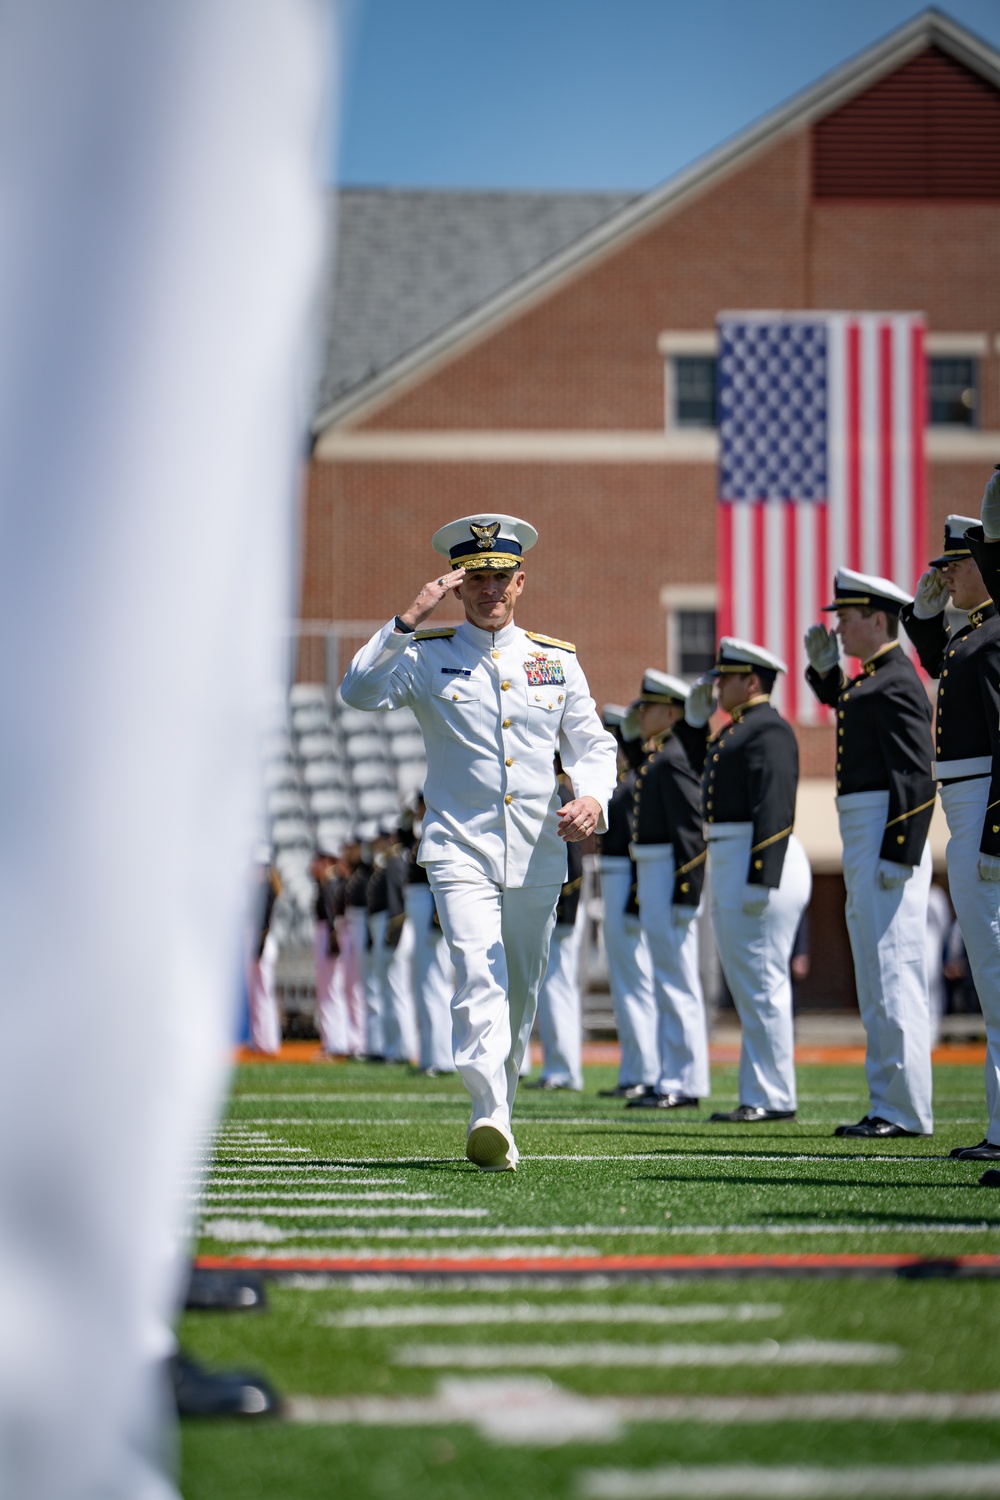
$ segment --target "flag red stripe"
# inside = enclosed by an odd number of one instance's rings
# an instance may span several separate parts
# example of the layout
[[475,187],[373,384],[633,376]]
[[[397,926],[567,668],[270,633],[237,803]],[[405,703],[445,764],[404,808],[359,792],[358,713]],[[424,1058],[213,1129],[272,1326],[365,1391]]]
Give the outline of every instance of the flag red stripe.
[[768,582],[767,575],[765,547],[765,508],[763,503],[755,502],[751,508],[752,548],[752,582],[751,635],[754,642],[763,643],[765,632],[765,595]]
[[717,506],[717,572],[718,592],[717,629],[720,636],[732,635],[733,601],[732,545],[733,503],[722,503]]
[[[880,540],[881,560],[879,571],[883,576],[892,577],[894,570],[893,552],[894,498],[893,346],[891,325],[883,324],[879,329],[878,347],[879,353],[879,398],[880,480],[881,536]],[[901,580],[905,587],[909,581]]]
[[789,667],[785,684],[784,714],[792,723],[797,719],[798,709],[799,674],[797,668],[798,644],[798,569],[797,544],[798,502],[788,501],[783,506],[784,534],[784,649],[782,654]]
[[847,566],[859,571],[861,560],[861,494],[860,449],[861,416],[860,405],[860,328],[853,322],[846,329],[846,430],[844,436],[846,483],[846,533],[848,557]]

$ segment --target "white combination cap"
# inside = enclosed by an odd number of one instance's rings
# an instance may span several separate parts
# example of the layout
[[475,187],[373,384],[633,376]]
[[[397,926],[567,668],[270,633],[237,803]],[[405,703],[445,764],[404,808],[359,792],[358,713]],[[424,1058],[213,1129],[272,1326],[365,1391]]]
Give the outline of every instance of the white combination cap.
[[508,515],[491,513],[471,516],[449,523],[438,530],[432,538],[432,544],[436,552],[448,557],[453,569],[462,567],[470,570],[489,569],[503,570],[521,568],[524,554],[537,542],[537,530],[527,522]]
[[776,673],[788,672],[786,663],[762,646],[738,638],[726,636],[720,640],[714,668],[708,675],[715,676],[731,673],[745,673],[758,669]]
[[857,606],[869,606],[897,616],[903,605],[912,602],[913,596],[900,588],[890,580],[876,575],[868,575],[845,568],[839,568],[835,576],[833,601],[823,608],[823,612],[832,612],[844,607]]

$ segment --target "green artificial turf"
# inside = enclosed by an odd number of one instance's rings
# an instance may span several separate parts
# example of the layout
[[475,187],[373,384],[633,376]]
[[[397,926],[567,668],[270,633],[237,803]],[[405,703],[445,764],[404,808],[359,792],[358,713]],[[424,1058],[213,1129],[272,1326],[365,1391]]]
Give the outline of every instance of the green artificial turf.
[[[708,1124],[706,1108],[663,1118],[595,1097],[615,1077],[611,1069],[588,1068],[584,1095],[520,1093],[514,1122],[522,1160],[517,1174],[481,1174],[463,1158],[467,1103],[455,1079],[424,1080],[397,1066],[245,1066],[237,1075],[204,1205],[204,1253],[245,1257],[352,1256],[376,1270],[386,1257],[446,1256],[469,1260],[469,1275],[447,1283],[387,1276],[311,1279],[288,1275],[270,1284],[267,1310],[244,1314],[190,1313],[182,1320],[182,1346],[211,1366],[260,1370],[289,1398],[382,1398],[390,1403],[377,1424],[275,1421],[186,1423],[183,1432],[183,1487],[188,1500],[489,1496],[491,1500],[583,1495],[585,1470],[668,1464],[965,1464],[1000,1462],[997,1420],[815,1420],[626,1422],[618,1438],[553,1444],[515,1437],[507,1443],[450,1414],[429,1426],[409,1426],[392,1416],[396,1400],[437,1399],[450,1380],[488,1408],[491,1379],[500,1376],[587,1398],[1000,1392],[1000,1281],[984,1279],[583,1279],[574,1283],[477,1277],[475,1259],[588,1255],[911,1253],[937,1259],[999,1250],[1000,1194],[978,1186],[981,1165],[948,1161],[949,1147],[982,1138],[982,1068],[944,1065],[935,1072],[937,1130],[934,1139],[875,1142],[836,1139],[831,1128],[864,1113],[863,1073],[859,1067],[800,1066],[798,1120],[759,1127]],[[651,1346],[750,1345],[759,1353],[738,1363],[647,1365],[639,1356]],[[849,1362],[784,1364],[768,1355],[812,1339],[846,1349]],[[705,1304],[716,1312],[695,1321],[619,1321],[623,1308],[665,1309],[671,1318]],[[580,1364],[538,1369],[524,1350],[583,1346]],[[712,1108],[735,1104],[735,1068],[715,1067]],[[608,1345],[628,1348],[626,1364],[598,1365],[586,1351]],[[461,1351],[497,1349],[490,1368],[465,1369]],[[401,1326],[353,1326],[392,1314],[422,1321]],[[878,1363],[853,1362],[859,1343],[885,1351]],[[415,1364],[431,1345],[441,1367]],[[434,1323],[438,1308],[470,1321]],[[559,1306],[570,1321],[546,1321]]]

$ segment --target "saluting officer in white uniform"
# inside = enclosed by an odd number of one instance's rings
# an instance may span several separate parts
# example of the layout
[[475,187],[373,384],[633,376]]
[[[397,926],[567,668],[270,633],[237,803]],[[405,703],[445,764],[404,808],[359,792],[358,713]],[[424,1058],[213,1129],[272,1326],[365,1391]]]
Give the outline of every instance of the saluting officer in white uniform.
[[699,913],[705,872],[706,852],[701,809],[701,776],[707,739],[707,721],[697,729],[685,723],[685,706],[691,689],[681,679],[649,667],[624,726],[626,734],[635,725],[649,753],[639,772],[634,795],[632,855],[636,865],[640,922],[651,954],[658,1021],[659,1072],[655,1089],[629,1101],[627,1108],[670,1110],[696,1106],[710,1093],[707,1026],[699,965]]
[[597,1091],[600,1097],[636,1098],[654,1092],[659,1073],[656,1006],[652,981],[652,964],[647,941],[639,922],[636,869],[630,854],[634,792],[644,755],[637,726],[634,737],[626,739],[621,728],[629,710],[622,706],[610,703],[602,708],[602,721],[615,737],[618,747],[618,784],[607,809],[607,831],[599,840],[598,866],[603,911],[602,934],[620,1053],[618,1081],[614,1087]]
[[[951,1156],[967,1160],[1000,1161],[1000,729],[1000,620],[996,608],[1000,590],[1000,476],[995,474],[986,487],[982,507],[982,525],[962,517],[950,517],[945,552],[950,561],[939,565],[955,607],[969,610],[969,627],[952,633],[942,653],[936,730],[938,771],[960,753],[975,755],[977,771],[973,779],[941,783],[941,796],[952,835],[947,850],[949,886],[986,1023],[987,1045],[985,1076],[988,1122],[985,1138],[977,1145],[953,1149]],[[995,1169],[980,1180],[999,1186]],[[986,605],[968,603],[977,591]],[[968,525],[964,535],[955,535],[963,521]]]
[[[839,615],[835,635],[819,623],[806,631],[807,679],[820,701],[837,710],[837,798],[847,895],[846,916],[854,961],[859,1006],[867,1037],[866,1070],[870,1099],[868,1114],[856,1124],[838,1126],[835,1135],[883,1138],[933,1133],[929,1003],[925,953],[925,933],[932,862],[927,838],[935,797],[930,703],[914,667],[898,644],[899,613],[912,597],[889,580],[842,568],[836,573],[833,602],[824,608]],[[838,636],[846,654],[863,660],[863,672],[847,680],[839,664]]]
[[[426,867],[459,982],[452,1006],[456,1065],[472,1098],[466,1156],[485,1170],[514,1170],[519,1155],[511,1133],[511,1110],[546,962],[558,895],[567,874],[565,842],[579,841],[606,828],[606,808],[615,784],[615,743],[602,726],[572,644],[524,631],[513,624],[514,606],[524,587],[523,554],[538,540],[534,527],[512,516],[489,514],[456,520],[437,532],[432,545],[451,562],[445,575],[426,584],[410,607],[384,626],[355,657],[341,687],[344,701],[371,711],[410,705],[421,724],[427,753],[426,815],[418,860]],[[460,627],[418,630],[452,589],[465,606],[466,620]],[[556,751],[577,795],[560,808],[553,761]]]
[[[730,637],[722,637],[712,675],[718,679],[718,704],[732,719],[708,744],[702,791],[712,895],[711,910],[722,969],[740,1019],[742,1032],[737,1109],[713,1113],[710,1120],[753,1124],[793,1118],[797,1107],[790,966],[795,935],[811,893],[811,875],[805,853],[793,834],[798,775],[798,749],[793,730],[768,702],[778,672],[787,670],[784,663],[761,646]],[[688,722],[698,729],[708,720],[710,704],[693,692],[686,710]]]

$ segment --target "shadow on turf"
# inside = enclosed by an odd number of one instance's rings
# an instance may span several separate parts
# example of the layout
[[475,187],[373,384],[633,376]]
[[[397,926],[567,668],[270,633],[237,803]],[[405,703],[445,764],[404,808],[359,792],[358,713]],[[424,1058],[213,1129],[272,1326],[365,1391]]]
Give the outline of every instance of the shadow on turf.
[[[909,1180],[902,1182],[875,1182],[863,1179],[827,1178],[814,1176],[782,1177],[749,1176],[726,1174],[706,1174],[698,1172],[697,1179],[687,1175],[662,1173],[652,1174],[635,1174],[632,1179],[636,1183],[660,1182],[688,1186],[693,1182],[729,1186],[771,1186],[786,1189],[790,1187],[801,1188],[817,1187],[844,1188],[856,1188],[878,1191],[912,1192],[925,1189],[938,1191],[942,1189],[979,1189],[978,1178],[952,1182],[921,1182]],[[987,1223],[1000,1226],[1000,1220],[985,1220],[977,1218],[976,1223]],[[918,1222],[928,1222],[927,1215],[918,1217]],[[892,1215],[884,1214],[876,1217],[887,1218]],[[944,1223],[953,1222],[949,1220],[934,1221]]]

